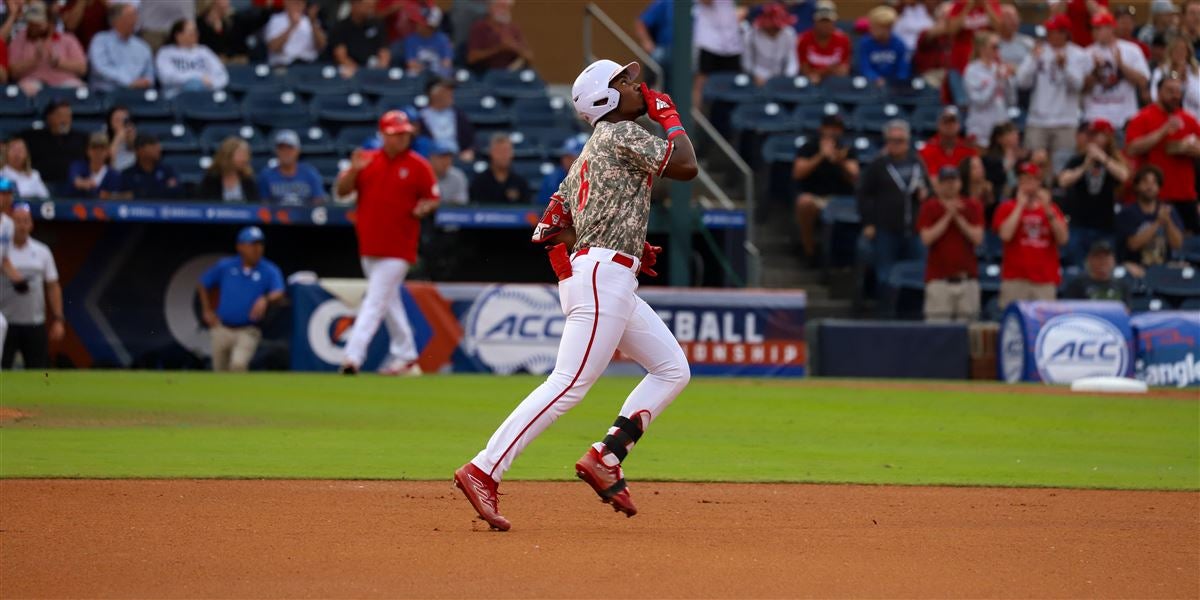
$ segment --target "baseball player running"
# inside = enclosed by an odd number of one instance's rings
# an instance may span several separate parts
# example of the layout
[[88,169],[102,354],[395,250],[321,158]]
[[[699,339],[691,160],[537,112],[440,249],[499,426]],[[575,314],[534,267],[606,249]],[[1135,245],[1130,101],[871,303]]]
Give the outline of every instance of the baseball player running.
[[[573,83],[572,98],[577,111],[595,130],[555,194],[532,236],[535,242],[557,241],[548,254],[558,277],[561,306],[567,316],[554,372],[515,408],[476,457],[455,472],[454,479],[480,517],[494,529],[508,531],[511,523],[498,512],[497,486],[521,451],[556,419],[581,401],[619,349],[649,372],[628,397],[606,437],[592,445],[576,465],[576,475],[590,485],[604,502],[630,517],[637,513],[620,465],[650,424],[685,387],[691,375],[683,350],[662,320],[636,293],[639,271],[652,275],[658,249],[645,241],[653,180],[660,175],[688,181],[697,175],[696,155],[670,97],[636,83],[641,68],[636,62],[624,66],[602,59],[588,66]],[[666,140],[652,135],[633,120],[646,113],[666,130]]]
[[368,279],[368,287],[347,343],[341,373],[356,374],[365,360],[367,349],[381,322],[385,321],[390,337],[389,356],[379,371],[385,374],[419,375],[418,355],[411,328],[400,294],[400,288],[412,263],[416,261],[421,219],[435,211],[439,201],[437,180],[428,162],[410,149],[413,137],[414,127],[404,112],[393,110],[384,114],[378,121],[382,142],[379,150],[356,150],[351,158],[351,166],[339,176],[336,186],[340,197],[357,192],[357,218],[355,223],[362,268]]

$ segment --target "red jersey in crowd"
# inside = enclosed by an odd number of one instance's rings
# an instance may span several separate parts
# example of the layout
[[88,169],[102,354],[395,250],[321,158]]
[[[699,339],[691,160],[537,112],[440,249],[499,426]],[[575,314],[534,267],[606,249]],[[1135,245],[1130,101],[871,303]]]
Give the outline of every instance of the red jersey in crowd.
[[942,167],[947,166],[958,168],[962,161],[970,157],[978,156],[978,149],[964,138],[960,137],[953,148],[947,152],[940,144],[938,136],[934,135],[918,153],[928,172],[931,176],[937,174]]
[[1159,197],[1169,202],[1189,202],[1197,199],[1195,180],[1195,162],[1191,157],[1167,154],[1167,146],[1170,142],[1179,141],[1191,136],[1200,136],[1200,126],[1195,117],[1182,108],[1170,116],[1159,103],[1155,103],[1143,108],[1126,126],[1126,147],[1140,138],[1153,133],[1163,126],[1171,116],[1178,116],[1184,126],[1175,133],[1167,136],[1147,153],[1139,157],[1135,157],[1136,168],[1146,164],[1157,166],[1166,176]]
[[[975,280],[978,276],[978,263],[974,246],[954,222],[951,222],[943,235],[928,247],[925,281],[946,280],[961,277]],[[946,213],[946,206],[940,199],[932,198],[922,203],[918,216],[917,225],[918,230],[929,228],[936,224]],[[984,212],[982,204],[977,200],[965,197],[960,199],[962,203],[960,212],[970,225],[984,226]]]
[[[948,14],[948,18],[953,18],[967,12],[961,27],[955,35],[951,51],[950,68],[960,72],[964,71],[970,60],[974,44],[974,39],[977,32],[983,30],[993,30],[992,22],[987,9],[984,5],[985,1],[998,16],[1001,8],[998,0],[955,0]],[[967,4],[976,4],[968,13]]]
[[[1001,276],[1002,280],[1026,280],[1035,284],[1059,284],[1061,280],[1058,246],[1054,238],[1051,223],[1044,209],[1028,202],[1012,238],[1004,243]],[[1016,209],[1016,200],[1008,200],[998,206],[993,218],[994,229],[998,232],[1001,225]],[[1063,215],[1057,205],[1050,203],[1051,208],[1057,219],[1064,219]]]
[[799,37],[797,43],[797,49],[799,61],[802,67],[815,67],[826,70],[840,64],[849,64],[851,53],[851,42],[848,36],[840,30],[834,30],[829,39],[822,45],[816,38],[811,28]]
[[[1092,16],[1088,9],[1088,0],[1068,0],[1066,11],[1071,23],[1071,42],[1085,49],[1093,43],[1092,28],[1091,24]],[[1098,5],[1105,8],[1109,6],[1108,0],[1095,0]]]
[[355,224],[361,257],[401,258],[411,263],[416,262],[421,222],[412,214],[419,201],[439,199],[437,180],[429,163],[416,152],[406,150],[390,160],[382,150],[364,151],[371,156],[371,161],[358,175],[356,180],[357,212]]

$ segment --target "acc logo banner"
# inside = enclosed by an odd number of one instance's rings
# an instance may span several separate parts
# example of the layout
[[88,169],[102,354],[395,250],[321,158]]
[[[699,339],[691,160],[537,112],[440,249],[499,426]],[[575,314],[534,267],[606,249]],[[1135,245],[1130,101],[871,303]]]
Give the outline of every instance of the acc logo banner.
[[1085,377],[1105,376],[1122,377],[1127,375],[1131,364],[1131,358],[1126,336],[1110,322],[1097,316],[1076,313],[1060,315],[1052,318],[1043,325],[1037,336],[1034,351],[1038,372],[1045,383],[1066,384]]
[[468,356],[499,374],[511,374],[518,371],[544,375],[552,370],[565,321],[557,294],[551,286],[537,285],[495,285],[487,288],[478,296],[468,311],[464,320],[464,336],[462,348]]
[[332,298],[321,303],[312,313],[308,320],[307,335],[309,346],[314,355],[323,362],[335,365],[340,364],[343,358],[345,344],[349,337],[356,312],[340,300]]

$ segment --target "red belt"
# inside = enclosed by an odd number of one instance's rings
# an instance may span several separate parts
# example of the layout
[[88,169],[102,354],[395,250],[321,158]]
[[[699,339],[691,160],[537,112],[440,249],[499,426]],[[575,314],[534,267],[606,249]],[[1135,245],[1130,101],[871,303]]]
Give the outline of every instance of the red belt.
[[[634,267],[634,260],[626,255],[614,252],[612,256],[611,261],[631,269]],[[584,255],[588,254],[589,248],[586,247],[576,252],[576,256]]]

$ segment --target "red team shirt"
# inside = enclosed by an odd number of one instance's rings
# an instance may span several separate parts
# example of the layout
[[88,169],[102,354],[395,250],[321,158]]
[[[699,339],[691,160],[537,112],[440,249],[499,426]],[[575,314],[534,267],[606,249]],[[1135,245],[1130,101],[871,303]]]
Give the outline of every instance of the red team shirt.
[[[951,52],[951,68],[960,72],[964,71],[969,62],[973,48],[975,35],[979,31],[993,29],[987,10],[981,3],[966,14],[961,28],[955,36]],[[965,12],[968,3],[966,0],[956,0],[949,11],[948,17],[955,17]],[[992,6],[998,15],[1000,11],[1000,3],[996,0],[983,0]]]
[[364,151],[372,157],[371,163],[359,173],[356,181],[357,201],[357,212],[355,224],[361,257],[399,258],[412,263],[416,262],[421,222],[412,214],[419,200],[435,200],[439,198],[436,178],[428,162],[414,151],[406,151],[389,160],[381,150]]
[[[928,248],[928,252],[925,278],[926,282],[964,276],[971,279],[978,278],[978,261],[975,254],[975,247],[952,221],[943,235]],[[946,212],[945,206],[939,199],[933,198],[922,203],[918,216],[917,225],[918,230],[929,228],[938,222]],[[962,213],[968,223],[977,226],[984,226],[984,213],[982,204],[977,200],[965,197],[960,199],[963,204]]]
[[978,149],[967,143],[960,137],[954,148],[948,153],[942,148],[938,141],[938,137],[934,135],[922,148],[918,153],[930,176],[935,176],[942,167],[947,166],[958,168],[963,160],[978,155]]
[[[1058,246],[1054,239],[1049,220],[1043,208],[1027,205],[1012,239],[1004,244],[1001,274],[1002,280],[1027,280],[1035,284],[1059,284],[1061,280]],[[1016,200],[1008,200],[998,206],[993,218],[994,229],[998,232],[1001,225],[1016,208]],[[1052,209],[1058,219],[1063,219],[1063,215],[1058,206],[1052,203]]]
[[[1195,181],[1195,163],[1191,157],[1167,154],[1166,143],[1184,139],[1191,135],[1200,136],[1200,124],[1193,115],[1181,109],[1175,113],[1183,123],[1183,127],[1174,134],[1167,136],[1164,141],[1136,160],[1136,167],[1146,164],[1151,164],[1161,169],[1166,176],[1159,197],[1170,202],[1189,202],[1197,199]],[[1141,110],[1126,126],[1126,146],[1140,138],[1156,131],[1166,123],[1170,116],[1159,104],[1152,104]]]
[[[1090,46],[1093,41],[1091,24],[1092,14],[1088,11],[1087,0],[1068,0],[1067,4],[1066,13],[1071,22],[1071,41],[1083,48]],[[1096,0],[1098,5],[1105,8],[1109,6],[1108,0]]]
[[819,44],[811,28],[799,37],[797,43],[798,58],[801,65],[810,66],[827,69],[840,64],[848,64],[851,56],[851,42],[848,36],[839,30],[835,30],[824,45]]

